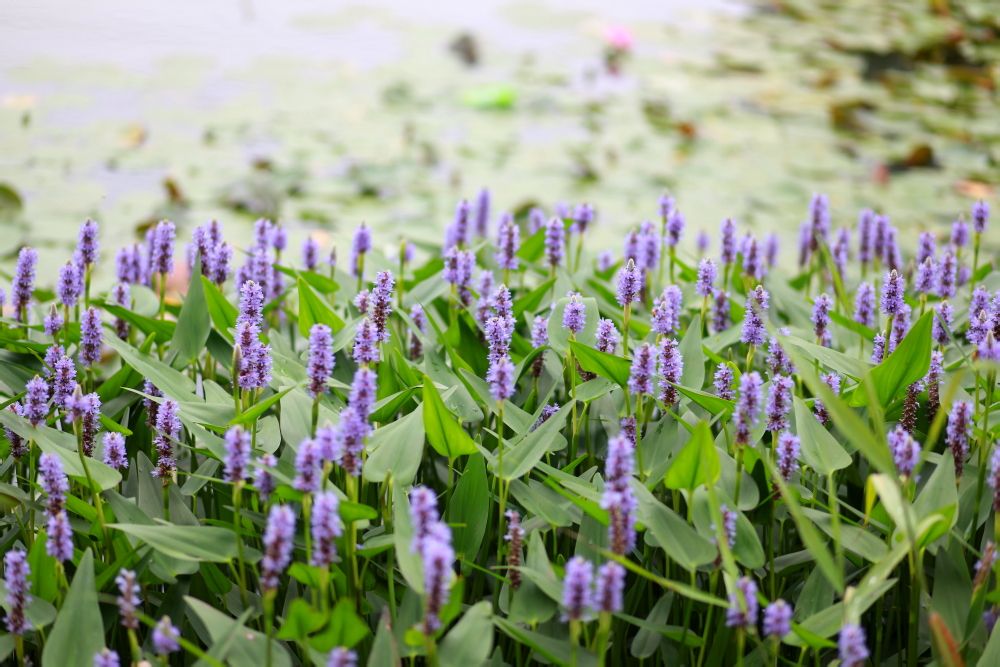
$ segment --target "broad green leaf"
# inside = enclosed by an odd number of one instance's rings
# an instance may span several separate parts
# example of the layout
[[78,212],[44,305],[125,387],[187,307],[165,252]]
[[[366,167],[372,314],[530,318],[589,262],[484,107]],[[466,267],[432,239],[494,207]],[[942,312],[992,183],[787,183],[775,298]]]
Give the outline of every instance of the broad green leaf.
[[201,277],[201,259],[199,255],[192,270],[188,288],[178,317],[177,324],[170,346],[172,364],[186,366],[202,354],[211,329],[211,320],[204,293]]
[[932,341],[931,337],[933,310],[924,314],[913,326],[894,351],[880,364],[869,371],[869,376],[873,382],[878,399],[882,406],[887,406],[904,395],[909,385],[922,379],[926,374],[929,367]]
[[704,484],[714,484],[720,476],[720,462],[708,424],[703,421],[697,424],[689,441],[677,455],[666,472],[664,481],[667,488],[692,490]]
[[493,643],[492,610],[489,602],[481,601],[466,610],[462,617],[449,632],[442,643],[439,652],[440,664],[444,667],[465,667],[484,664],[491,652]]
[[700,390],[687,387],[677,384],[671,383],[681,394],[690,399],[713,415],[723,414],[732,411],[734,407],[734,402],[719,397]]
[[202,275],[202,287],[207,310],[215,328],[228,342],[232,343],[233,339],[230,330],[234,328],[238,314],[238,310],[225,296],[219,287],[206,277]]
[[705,377],[705,358],[702,346],[701,323],[701,317],[699,313],[693,317],[684,336],[680,342],[679,349],[683,359],[683,371],[680,383],[685,386],[699,389],[703,386]]
[[355,612],[353,602],[347,598],[341,598],[337,603],[332,612],[324,630],[311,638],[310,643],[313,649],[326,653],[338,646],[353,648],[368,636],[369,630],[367,623]]
[[250,424],[256,421],[267,413],[271,408],[296,387],[292,386],[285,388],[278,392],[272,394],[263,400],[255,404],[235,417],[229,422],[229,426]]
[[[245,626],[213,606],[190,596],[186,596],[182,599],[188,608],[187,616],[199,637],[206,644],[214,644],[223,640],[232,633],[235,625],[237,631],[226,655],[226,664],[235,667],[258,667],[266,663],[267,645],[266,635]],[[282,641],[274,641],[272,645],[272,667],[291,667],[292,661]]]
[[569,346],[575,358],[583,369],[613,381],[626,389],[632,366],[629,361],[621,357],[603,352],[577,341],[569,341]]
[[424,429],[428,440],[431,445],[440,455],[453,459],[459,456],[475,453],[477,449],[474,443],[455,416],[445,405],[434,383],[428,376],[424,376],[423,389],[423,413]]
[[344,322],[327,302],[305,280],[300,277],[297,282],[299,299],[298,310],[298,316],[299,332],[303,337],[307,337],[312,326],[318,323],[327,325],[335,333],[344,328]]
[[388,607],[384,608],[382,617],[378,622],[377,632],[367,662],[367,667],[398,667],[402,664],[399,652],[392,630]]
[[194,401],[195,384],[186,375],[149,355],[144,354],[116,336],[106,331],[103,340],[105,345],[115,350],[121,356],[124,361],[134,368],[145,378],[153,382],[159,390],[169,397],[179,401]]
[[[33,426],[25,419],[8,410],[0,410],[0,424],[27,440],[32,440],[43,452],[57,455],[60,459],[65,473],[85,485],[86,477],[78,452],[76,438],[70,433],[39,425],[38,427]],[[121,480],[121,474],[100,461],[88,457],[87,464],[91,478],[100,491],[115,487]]]
[[787,346],[793,346],[801,350],[813,359],[817,360],[824,366],[843,375],[847,375],[856,379],[864,376],[872,367],[868,362],[848,355],[837,350],[812,343],[793,336],[787,336],[781,340],[782,347],[787,350]]
[[797,434],[800,440],[802,457],[806,464],[821,475],[825,477],[836,471],[848,467],[852,462],[852,458],[826,429],[819,422],[808,407],[797,395],[794,399],[795,422]]
[[651,534],[660,548],[664,550],[670,558],[690,572],[695,571],[697,567],[711,562],[717,557],[717,549],[688,523],[669,508],[661,503],[641,485],[632,485],[636,492],[639,505],[637,516],[638,521],[646,527],[647,534]]
[[119,530],[137,539],[163,554],[182,560],[217,562],[227,562],[235,558],[237,554],[236,536],[230,529],[212,526],[201,526],[179,525],[163,523],[151,525],[113,523],[107,527]]
[[412,484],[420,465],[424,448],[423,405],[419,405],[413,412],[398,420],[375,429],[367,441],[368,457],[363,467],[363,476],[369,482],[382,483],[390,472],[396,484],[406,486]]
[[57,665],[61,667],[92,667],[94,654],[104,648],[104,630],[101,611],[98,602],[98,592],[95,586],[93,555],[89,548],[84,553],[77,567],[65,599],[60,607],[55,623],[45,643],[42,658],[43,665]]
[[488,513],[490,506],[490,489],[484,460],[481,455],[473,455],[468,458],[463,474],[455,486],[448,507],[448,522],[451,526],[455,551],[462,559],[475,562],[484,537],[488,521]]
[[407,583],[414,592],[419,594],[423,593],[423,576],[420,556],[411,550],[411,544],[413,528],[410,516],[410,507],[407,493],[399,484],[393,487],[393,536],[397,564]]
[[587,667],[598,664],[594,655],[582,648],[574,649],[568,638],[558,639],[524,628],[495,615],[493,622],[498,628],[513,639],[529,647],[547,660],[562,665],[572,664],[578,667]]
[[545,453],[554,448],[554,443],[561,438],[560,432],[574,404],[574,400],[570,400],[537,429],[524,435],[520,438],[504,444],[505,448],[501,477],[508,481],[519,478],[531,471],[537,462],[541,460]]

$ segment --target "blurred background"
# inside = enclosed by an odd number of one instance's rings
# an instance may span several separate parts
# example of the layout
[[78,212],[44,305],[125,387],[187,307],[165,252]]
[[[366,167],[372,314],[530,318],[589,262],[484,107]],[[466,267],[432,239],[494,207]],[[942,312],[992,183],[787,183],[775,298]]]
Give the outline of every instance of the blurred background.
[[[283,221],[295,249],[307,233],[346,253],[351,231],[364,220],[375,229],[376,245],[390,253],[403,235],[417,242],[438,242],[458,200],[490,188],[494,214],[589,201],[597,208],[599,244],[619,252],[624,230],[657,215],[657,198],[672,193],[692,228],[715,230],[727,215],[756,230],[780,230],[790,245],[814,191],[830,195],[834,226],[853,225],[863,205],[886,211],[901,230],[943,230],[978,197],[995,203],[1000,174],[1000,0],[772,0],[489,0],[458,2],[263,0],[156,3],[38,0],[0,3],[0,273],[8,274],[19,245],[32,244],[41,250],[41,283],[71,253],[79,223],[90,215],[102,224],[106,276],[110,276],[114,248],[143,237],[145,227],[163,217],[175,220],[185,241],[192,227],[216,217],[238,246],[257,216]],[[999,227],[988,246],[997,251]]]

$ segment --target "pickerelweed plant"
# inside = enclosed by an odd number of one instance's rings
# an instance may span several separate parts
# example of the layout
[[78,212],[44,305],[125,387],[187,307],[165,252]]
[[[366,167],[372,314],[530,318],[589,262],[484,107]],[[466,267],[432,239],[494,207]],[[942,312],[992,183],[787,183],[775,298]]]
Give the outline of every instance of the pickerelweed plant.
[[1000,457],[996,384],[1000,358],[1000,283],[986,202],[976,203],[967,222],[920,235],[912,255],[887,216],[868,211],[837,231],[827,198],[813,197],[795,256],[782,260],[776,235],[759,238],[733,220],[724,220],[718,243],[685,240],[685,219],[673,198],[659,200],[659,220],[623,230],[623,253],[588,253],[586,240],[599,218],[591,205],[495,216],[485,190],[474,203],[460,202],[439,250],[390,239],[391,258],[366,226],[351,238],[346,269],[314,238],[303,243],[301,262],[288,256],[286,229],[263,219],[238,251],[215,221],[194,229],[184,258],[174,258],[178,229],[166,220],[116,254],[115,283],[102,291],[91,282],[102,259],[98,223],[84,222],[76,254],[52,276],[52,293],[38,287],[37,252],[20,249],[0,330],[3,443],[3,658],[21,665],[161,664],[318,665],[624,664],[641,660],[668,665],[815,664],[999,664],[995,543],[1000,537]]

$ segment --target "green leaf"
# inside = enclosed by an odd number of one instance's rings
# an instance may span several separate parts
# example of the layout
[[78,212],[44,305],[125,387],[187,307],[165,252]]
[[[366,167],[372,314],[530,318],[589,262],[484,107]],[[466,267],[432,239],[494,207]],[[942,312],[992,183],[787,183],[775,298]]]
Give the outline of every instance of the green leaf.
[[298,308],[299,333],[304,337],[308,337],[311,327],[318,323],[327,325],[335,333],[344,328],[344,322],[331,307],[305,280],[300,277],[297,284],[299,301]]
[[683,371],[680,384],[698,389],[703,386],[705,377],[705,356],[702,348],[701,317],[699,313],[693,317],[678,347],[684,362]]
[[462,617],[449,632],[440,646],[439,660],[442,667],[466,667],[474,665],[483,665],[489,656],[493,645],[492,610],[489,602],[481,601],[466,610]]
[[201,259],[199,255],[192,270],[187,293],[184,299],[170,346],[172,357],[172,363],[186,366],[202,354],[211,329],[211,320],[204,293],[201,272]]
[[476,445],[463,428],[457,418],[445,405],[436,387],[431,379],[425,375],[423,379],[423,413],[424,429],[428,440],[432,447],[441,455],[451,459],[477,452]]
[[208,313],[215,328],[228,342],[232,343],[233,339],[230,330],[234,328],[238,314],[238,310],[225,296],[219,287],[206,277],[202,276],[202,288]]
[[702,421],[697,424],[689,441],[677,455],[665,474],[665,485],[671,489],[685,489],[690,491],[702,485],[714,484],[719,478],[721,469],[719,458],[708,424]]
[[254,422],[264,415],[289,392],[297,387],[291,386],[285,388],[278,392],[272,394],[262,401],[260,401],[229,421],[229,426],[249,424]]
[[796,498],[768,458],[764,456],[761,460],[769,470],[773,483],[777,485],[781,495],[802,539],[803,543],[824,575],[837,592],[843,592],[844,588],[843,572],[837,566],[832,556],[827,549],[825,542],[813,525],[805,515]]
[[106,332],[103,339],[105,345],[115,350],[124,360],[144,377],[154,383],[158,389],[171,398],[178,401],[188,402],[197,400],[194,394],[196,385],[187,376],[161,361],[139,351],[110,332]]
[[346,598],[341,598],[331,613],[330,618],[323,632],[313,637],[310,642],[313,649],[326,653],[337,646],[354,647],[368,636],[369,632],[368,625],[354,610],[353,602]]
[[929,367],[932,341],[931,335],[933,311],[928,311],[913,326],[894,351],[880,364],[869,371],[880,405],[887,406],[904,395],[908,386],[924,377]]
[[367,663],[367,667],[397,667],[401,666],[401,660],[396,642],[392,630],[388,608],[384,608],[382,617],[379,621],[375,638]]
[[277,639],[300,641],[305,640],[309,635],[318,630],[324,625],[325,618],[323,613],[313,609],[309,602],[303,598],[299,598],[292,601],[285,613],[283,622],[277,634]]
[[236,557],[237,547],[235,534],[229,529],[212,526],[177,525],[164,523],[152,525],[128,524],[114,523],[107,526],[121,531],[137,539],[163,554],[182,560],[217,562],[227,562]]
[[499,629],[516,641],[526,645],[550,662],[562,665],[573,665],[577,667],[590,667],[598,664],[594,655],[582,648],[574,649],[567,638],[558,639],[524,628],[496,615],[492,620]]
[[555,448],[553,444],[563,437],[560,434],[566,419],[574,404],[574,400],[570,400],[537,429],[524,435],[520,438],[505,444],[505,451],[502,469],[500,475],[503,479],[508,481],[519,478],[530,472],[547,451]]
[[453,542],[456,553],[466,560],[475,562],[484,537],[488,520],[488,512],[490,505],[490,489],[487,477],[485,462],[482,456],[477,454],[469,457],[463,474],[454,489],[448,508],[448,523],[452,526]]
[[423,453],[425,436],[423,421],[423,404],[401,419],[387,424],[376,429],[369,438],[366,446],[369,453],[364,465],[362,474],[367,481],[374,483],[382,483],[391,472],[396,485],[408,486],[412,483],[419,468]]
[[[86,475],[79,457],[76,438],[72,434],[43,426],[34,427],[25,419],[8,410],[0,410],[0,423],[26,440],[32,440],[43,452],[58,455],[66,474],[86,485]],[[115,487],[121,480],[120,473],[95,459],[88,458],[87,465],[94,483],[100,491]]]
[[609,379],[626,389],[631,370],[631,363],[626,359],[600,351],[595,348],[585,345],[577,341],[569,341],[569,346],[573,354],[583,369]]
[[43,665],[57,665],[61,667],[92,667],[94,654],[104,648],[104,630],[101,611],[98,602],[98,592],[95,586],[93,554],[88,548],[81,557],[66,597],[61,606],[54,625],[47,639],[42,655]]
[[396,484],[393,488],[393,537],[397,564],[410,588],[417,594],[423,594],[423,577],[420,556],[411,550],[411,544],[413,528],[409,512],[410,508],[408,496],[402,486]]
[[683,386],[679,384],[671,383],[681,394],[690,399],[713,415],[723,414],[732,411],[734,407],[734,402],[719,397],[700,390]]
[[555,278],[548,278],[532,290],[514,301],[513,306],[514,316],[519,318],[524,312],[535,312],[548,296],[555,282]]
[[[225,664],[235,667],[259,667],[267,662],[267,640],[265,635],[244,625],[207,603],[190,596],[182,598],[190,610],[187,616],[198,635],[205,644],[215,644],[223,641],[236,630],[233,640],[225,656]],[[291,658],[282,642],[272,642],[272,667],[291,667]]]
[[[569,331],[562,326],[564,310],[570,299],[564,296],[554,304],[548,322],[549,346],[564,358],[569,348]],[[599,311],[596,299],[586,296],[582,299],[585,309],[585,327],[574,337],[577,342],[587,345],[593,345],[599,317]]]
[[851,465],[852,458],[826,429],[819,422],[808,407],[797,395],[794,399],[795,422],[797,434],[800,440],[802,457],[807,465],[824,477]]
[[669,508],[660,502],[643,485],[633,485],[639,505],[637,515],[638,521],[645,525],[647,533],[652,535],[659,547],[665,551],[670,558],[688,571],[693,572],[700,566],[711,562],[716,558],[717,550],[708,540],[703,537],[688,523]]

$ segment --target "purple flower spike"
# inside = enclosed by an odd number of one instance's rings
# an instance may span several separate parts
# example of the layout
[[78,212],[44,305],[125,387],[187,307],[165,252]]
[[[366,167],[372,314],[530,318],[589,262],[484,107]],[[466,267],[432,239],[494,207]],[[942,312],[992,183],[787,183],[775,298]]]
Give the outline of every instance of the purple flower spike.
[[359,412],[355,406],[350,406],[341,412],[341,420],[338,426],[337,438],[340,443],[341,453],[340,466],[349,474],[355,477],[361,476],[362,468],[362,453],[364,449],[365,439],[372,430],[366,415]]
[[623,608],[623,603],[626,575],[625,568],[617,562],[612,561],[604,564],[598,569],[596,585],[595,605],[601,613],[619,613]]
[[938,274],[938,268],[933,257],[926,257],[917,267],[914,280],[914,287],[917,292],[927,294],[933,292]]
[[680,332],[680,315],[682,308],[682,291],[675,285],[666,286],[661,295],[655,300],[651,316],[652,329],[659,335],[673,335]]
[[41,377],[36,375],[26,383],[25,390],[25,395],[22,402],[22,406],[21,415],[27,419],[33,426],[37,426],[44,422],[48,414],[48,385]]
[[631,258],[625,267],[620,270],[617,279],[617,300],[619,305],[624,307],[633,302],[638,301],[640,292],[642,287],[642,275],[634,262]]
[[370,309],[372,321],[375,327],[377,340],[381,342],[387,342],[390,337],[390,331],[388,327],[388,321],[393,309],[392,303],[395,280],[391,271],[383,271],[376,274],[375,286],[372,292]]
[[31,623],[26,616],[26,607],[31,600],[30,587],[27,580],[31,571],[27,558],[26,552],[18,547],[8,550],[4,557],[4,575],[7,592],[6,597],[8,612],[5,620],[8,631],[13,635],[19,636],[24,634],[31,629]]
[[659,264],[661,253],[661,249],[663,242],[659,233],[655,227],[651,222],[645,221],[640,228],[639,249],[637,264],[642,270],[647,271],[655,270]]
[[513,395],[515,387],[515,367],[508,357],[504,356],[496,359],[490,363],[489,369],[487,375],[491,396],[495,401],[500,402],[509,399]]
[[168,616],[164,615],[154,628],[152,636],[152,641],[154,653],[161,656],[165,656],[181,649],[178,641],[180,637],[180,632],[173,624]]
[[936,245],[934,235],[929,232],[921,232],[918,237],[918,245],[915,260],[918,265],[923,263],[928,258],[934,258],[936,253]]
[[151,273],[168,274],[173,272],[174,254],[174,246],[176,234],[176,228],[173,222],[162,220],[152,231],[150,253],[150,269]]
[[475,229],[477,236],[482,237],[488,236],[491,207],[491,198],[489,189],[484,188],[480,190],[477,198],[475,210]]
[[800,225],[798,241],[799,245],[798,260],[800,268],[804,268],[809,262],[812,256],[812,230],[809,222],[804,222]]
[[736,583],[737,590],[729,594],[729,606],[726,617],[726,627],[746,629],[756,626],[759,612],[759,604],[757,600],[757,587],[754,581],[748,577],[742,577]]
[[722,263],[726,265],[731,264],[736,260],[736,225],[732,219],[726,218],[721,225],[721,257]]
[[135,631],[140,626],[136,613],[141,604],[140,593],[140,587],[134,571],[122,568],[114,581],[120,590],[117,599],[121,626]]
[[104,451],[103,456],[103,462],[110,467],[119,470],[128,469],[128,461],[124,437],[121,433],[113,432],[106,432],[103,438]]
[[711,329],[713,333],[718,333],[724,331],[730,327],[730,309],[729,296],[728,292],[717,288],[713,293]]
[[953,297],[956,292],[956,287],[958,278],[957,267],[957,261],[954,255],[950,250],[946,250],[943,255],[941,260],[938,265],[938,271],[936,291],[941,298],[946,299]]
[[410,357],[414,359],[420,356],[423,352],[423,344],[421,339],[417,334],[417,332],[425,333],[427,326],[427,317],[421,304],[414,304],[411,308],[409,315],[415,328],[411,335],[410,348]]
[[783,375],[776,375],[772,377],[766,406],[767,424],[767,429],[774,432],[781,431],[789,427],[787,418],[792,406],[792,391],[794,384],[791,378]]
[[762,631],[765,636],[781,640],[791,632],[791,624],[793,612],[793,607],[782,599],[778,599],[771,603],[765,608],[762,625]]
[[330,653],[327,660],[326,667],[357,667],[357,653],[344,647],[335,647]]
[[76,376],[76,368],[72,360],[63,354],[54,364],[51,382],[52,396],[53,404],[60,408],[65,408],[66,402],[73,394],[77,387]]
[[866,646],[866,637],[863,628],[856,624],[844,624],[840,631],[838,640],[839,656],[842,667],[862,667],[869,656],[869,652]]
[[353,357],[356,363],[361,364],[377,363],[380,359],[379,349],[377,345],[377,333],[374,324],[366,317],[359,325],[357,330],[353,352]]
[[240,290],[239,313],[237,319],[237,324],[244,322],[257,326],[258,328],[264,325],[263,310],[265,297],[262,287],[256,282],[252,280],[248,280],[241,285]]
[[64,508],[66,494],[69,490],[69,482],[62,465],[61,461],[57,455],[43,452],[38,461],[39,484],[47,497],[46,509],[50,513],[57,513]]
[[446,230],[446,237],[444,247],[448,249],[455,246],[463,246],[468,244],[469,236],[469,222],[470,208],[469,204],[466,200],[462,200],[457,205],[453,222]]
[[83,277],[81,269],[73,261],[69,261],[60,268],[56,290],[60,303],[67,307],[71,307],[75,306],[83,291]]
[[173,455],[173,442],[179,439],[181,431],[181,422],[178,415],[179,405],[171,399],[166,399],[159,405],[156,418],[156,433],[153,439],[153,445],[157,452],[157,467],[152,471],[153,476],[161,479],[165,485],[176,471],[176,461]]
[[249,432],[238,425],[227,430],[225,434],[225,451],[223,479],[228,482],[238,484],[243,482],[247,476],[251,452],[251,437]]
[[887,315],[894,315],[903,309],[905,286],[902,276],[894,269],[886,273],[882,289],[880,305],[882,312]]
[[[614,354],[621,339],[620,335],[614,324],[610,319],[603,318],[599,320],[596,335],[596,348],[602,352]],[[540,347],[536,343],[534,347]]]
[[258,459],[256,463],[256,469],[254,477],[254,483],[260,498],[264,504],[268,501],[276,486],[273,476],[271,472],[277,465],[277,459],[271,454],[265,454]]
[[563,222],[560,218],[554,217],[546,224],[545,241],[546,258],[550,267],[556,267],[560,265],[563,259],[565,230]]
[[644,343],[635,349],[628,384],[629,392],[634,395],[653,394],[653,379],[656,374],[656,357],[653,346],[648,343]]
[[104,648],[93,656],[93,667],[120,667],[120,663],[118,655],[107,648]]
[[695,288],[696,294],[703,297],[708,297],[713,293],[714,285],[717,275],[717,268],[715,262],[710,258],[703,258],[700,262],[698,267],[697,280]]
[[814,326],[814,332],[821,345],[828,347],[831,345],[829,325],[830,323],[830,312],[833,307],[833,300],[825,293],[820,295],[815,299],[811,319]]
[[788,432],[784,432],[779,435],[776,448],[778,470],[784,480],[789,481],[799,467],[800,445],[800,441],[798,437]]
[[362,225],[356,229],[352,242],[351,267],[352,276],[363,278],[363,263],[365,254],[370,251],[372,242],[370,231],[363,222]]
[[315,398],[327,392],[327,381],[332,375],[335,363],[332,334],[328,326],[321,324],[315,324],[310,328],[309,347],[309,354],[307,372],[309,379],[309,392]]
[[609,512],[608,540],[612,551],[617,554],[622,555],[632,550],[636,542],[635,519],[638,504],[630,485],[634,468],[634,444],[623,431],[608,441],[608,452],[605,465],[605,487],[600,505]]
[[875,213],[869,209],[865,209],[860,212],[858,220],[858,234],[859,248],[858,257],[863,266],[871,262],[873,258],[874,224]]
[[365,418],[369,415],[376,401],[377,383],[377,374],[372,368],[359,367],[356,371],[352,380],[352,384],[349,396],[349,405]]
[[971,403],[964,401],[957,401],[953,405],[948,417],[946,433],[946,442],[952,453],[954,461],[956,478],[961,477],[965,461],[969,452],[969,443],[972,437],[973,408]]
[[665,338],[660,342],[659,361],[661,371],[660,390],[660,400],[669,407],[676,405],[679,397],[675,384],[680,384],[683,371],[683,358],[680,352],[678,342],[670,338]]
[[17,320],[21,322],[27,322],[27,309],[32,299],[38,254],[34,248],[22,247],[19,252],[12,283],[11,294],[11,301]]
[[[775,337],[770,337],[768,345],[768,351],[767,362],[769,370],[772,375],[782,374],[783,375],[790,375],[794,373],[794,366],[783,348]],[[787,335],[788,330],[783,328],[780,333]]]
[[46,530],[47,534],[46,549],[47,554],[58,561],[63,562],[72,560],[73,553],[72,530],[65,511],[61,510],[57,512],[48,514]]
[[90,307],[82,313],[80,322],[81,334],[79,353],[80,363],[85,366],[93,366],[100,361],[101,353],[101,322],[100,313],[95,307]]
[[322,482],[322,459],[320,449],[315,440],[307,439],[300,443],[295,460],[296,475],[293,481],[294,488],[305,493],[313,493],[318,491]]
[[882,333],[878,333],[874,336],[873,343],[873,348],[871,358],[870,357],[872,363],[877,364],[881,363],[885,356],[885,349],[886,341],[884,336]]
[[763,260],[756,238],[751,236],[744,247],[743,268],[745,274],[749,277],[755,280],[759,280],[763,278],[766,273],[766,265]]
[[317,241],[310,236],[306,238],[303,242],[301,251],[303,264],[306,269],[310,271],[315,271],[319,262],[319,246]]
[[920,445],[902,426],[898,426],[888,434],[889,449],[892,453],[897,470],[902,477],[909,477],[920,460],[921,452]]
[[734,400],[735,396],[732,388],[733,382],[733,373],[732,368],[721,362],[717,367],[713,379],[713,383],[715,394],[719,397],[725,400]]
[[587,560],[579,556],[575,556],[566,563],[563,590],[563,605],[564,609],[563,620],[578,621],[585,619],[593,607],[593,595],[592,591],[593,575],[593,565]]
[[[831,391],[835,396],[839,396],[841,387],[841,377],[837,374],[833,372],[820,375],[821,381],[828,386]],[[822,424],[827,425],[830,420],[829,415],[823,402],[817,398],[814,402],[814,413],[818,421]]]
[[312,565],[319,566],[328,566],[336,560],[337,554],[335,540],[343,534],[343,525],[339,513],[339,497],[332,491],[324,491],[315,495],[311,519],[311,531],[313,547],[312,560]]
[[278,586],[280,577],[288,566],[292,555],[296,521],[294,513],[290,507],[283,505],[273,505],[269,513],[267,523],[263,537],[264,554],[260,562],[260,585],[265,596],[274,593]]
[[952,244],[957,248],[962,248],[968,244],[969,228],[967,223],[961,220],[955,220],[952,225],[952,227],[950,239]]
[[94,265],[97,262],[99,250],[99,243],[98,239],[99,229],[98,223],[91,219],[87,219],[82,224],[79,230],[76,253],[79,257],[83,265],[88,266]]
[[449,588],[453,572],[452,568],[455,558],[455,554],[450,542],[450,532],[445,524],[437,524],[445,535],[426,540],[422,552],[424,574],[425,602],[424,633],[429,635],[440,629],[441,625],[439,614],[449,599]]
[[501,221],[498,232],[497,249],[495,260],[500,268],[513,271],[519,268],[519,260],[516,254],[520,248],[520,228],[508,213]]
[[762,382],[760,376],[756,371],[743,374],[740,380],[740,389],[734,417],[736,428],[736,443],[742,445],[748,445],[750,432],[759,420],[761,402]]
[[589,203],[582,203],[577,206],[573,212],[574,226],[575,231],[581,234],[585,233],[587,229],[593,221],[595,216],[594,208]]
[[759,284],[754,290],[748,293],[745,310],[745,317],[741,333],[741,342],[753,345],[762,345],[766,340],[765,320],[769,306],[769,293]]
[[679,210],[675,208],[671,211],[666,223],[666,237],[665,241],[667,246],[673,248],[679,244],[682,237],[686,222],[684,217]]
[[582,331],[586,323],[586,307],[581,298],[580,293],[572,292],[568,295],[570,298],[564,309],[563,316],[563,327],[570,331],[574,335]]
[[973,228],[976,234],[981,234],[985,233],[989,220],[990,209],[988,204],[981,200],[972,205],[971,213],[973,224]]

